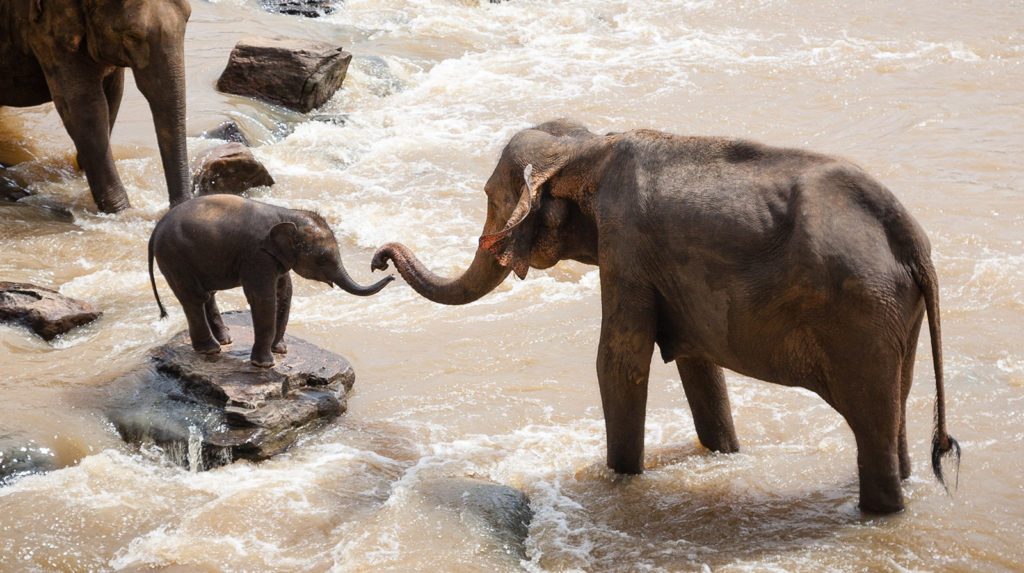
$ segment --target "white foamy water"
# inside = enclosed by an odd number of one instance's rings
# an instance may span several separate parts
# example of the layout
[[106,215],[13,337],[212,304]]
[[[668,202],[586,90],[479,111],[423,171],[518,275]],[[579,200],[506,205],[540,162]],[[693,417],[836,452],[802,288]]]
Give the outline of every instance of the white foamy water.
[[[363,284],[380,277],[367,267],[375,247],[391,240],[406,243],[438,274],[456,275],[471,261],[486,209],[482,188],[505,142],[516,130],[557,117],[572,117],[599,133],[647,127],[684,134],[739,136],[846,156],[877,176],[903,201],[930,235],[941,286],[949,429],[965,449],[958,487],[949,497],[928,470],[934,388],[930,353],[921,349],[907,410],[914,475],[904,484],[907,512],[884,520],[858,514],[855,443],[844,421],[813,394],[728,375],[741,454],[713,455],[699,446],[674,367],[655,360],[651,374],[644,475],[625,479],[605,469],[604,429],[594,368],[600,319],[599,275],[595,268],[568,262],[507,282],[481,301],[462,307],[434,306],[398,280],[375,297],[359,298],[297,278],[289,332],[349,357],[358,375],[347,413],[276,459],[191,473],[154,449],[126,446],[102,415],[115,390],[110,381],[142,364],[148,351],[185,327],[184,315],[161,277],[156,278],[171,318],[159,321],[146,270],[146,240],[167,204],[147,106],[130,81],[114,135],[114,152],[134,208],[116,216],[95,214],[84,177],[72,168],[73,151],[52,107],[0,111],[0,160],[9,175],[38,193],[29,206],[0,205],[0,279],[48,286],[104,309],[102,319],[47,344],[18,327],[0,326],[1,448],[27,446],[60,468],[0,487],[0,571],[1005,571],[1018,571],[1024,561],[1024,454],[1024,294],[1024,201],[1019,153],[1024,144],[1024,12],[1017,2],[947,6],[924,2],[835,7],[807,1],[523,0],[347,0],[330,16],[314,20],[263,13],[255,0],[194,0],[187,47],[190,156],[217,144],[197,136],[231,117],[239,124],[278,183],[252,195],[262,201],[321,212],[336,230],[348,270]],[[344,87],[323,108],[304,116],[213,90],[234,43],[247,33],[334,41],[355,54]],[[423,488],[441,478],[479,478],[526,492],[534,515],[521,559],[464,515],[435,504]],[[243,308],[244,296],[234,291],[220,295],[222,309]],[[55,204],[70,210],[71,221],[46,208]]]

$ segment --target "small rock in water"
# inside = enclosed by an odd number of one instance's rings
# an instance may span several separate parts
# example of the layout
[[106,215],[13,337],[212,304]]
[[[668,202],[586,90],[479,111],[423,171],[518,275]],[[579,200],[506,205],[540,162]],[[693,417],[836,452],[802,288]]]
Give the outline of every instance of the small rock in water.
[[230,54],[228,64],[217,82],[217,89],[221,92],[253,97],[304,113],[323,105],[340,88],[345,78],[352,55],[340,47],[329,43],[308,40],[247,37],[238,42]]
[[0,175],[0,201],[15,202],[32,194],[28,190],[23,188],[11,179],[1,174]]
[[66,297],[53,290],[29,284],[0,281],[0,322],[10,322],[25,325],[44,339],[48,341],[77,327],[90,322],[102,315],[102,311],[86,303]]
[[234,120],[228,120],[223,122],[215,128],[202,133],[201,137],[207,139],[218,139],[223,141],[239,143],[247,147],[251,147],[251,143],[239,126]]
[[274,185],[275,181],[263,165],[257,160],[248,147],[240,143],[230,142],[213,148],[198,156],[192,162],[193,179],[196,195],[223,193],[241,194],[253,187]]
[[511,487],[475,478],[458,478],[451,477],[424,481],[415,487],[429,501],[436,505],[458,512],[462,522],[476,522],[481,530],[487,532],[494,542],[516,559],[527,559],[525,541],[529,533],[529,525],[533,517],[528,498],[522,491]]
[[335,9],[333,0],[260,0],[261,5],[266,11],[292,15],[298,15],[311,18],[314,18],[333,13]]
[[[34,444],[17,446],[13,445],[0,449],[0,487],[9,485],[18,479],[27,475],[43,473],[57,469],[57,464],[53,451],[48,448],[40,447]],[[10,440],[1,440],[6,443]]]
[[126,441],[136,443],[154,442],[168,452],[176,462],[194,469],[209,469],[240,458],[259,461],[284,451],[302,436],[346,411],[346,400],[355,380],[354,371],[346,359],[301,339],[286,334],[287,354],[279,357],[274,368],[265,369],[253,367],[248,359],[254,337],[248,312],[223,314],[234,341],[215,356],[196,354],[187,339],[187,331],[180,332],[168,343],[151,351],[152,366],[129,374],[116,381],[118,401],[108,411],[108,417]]

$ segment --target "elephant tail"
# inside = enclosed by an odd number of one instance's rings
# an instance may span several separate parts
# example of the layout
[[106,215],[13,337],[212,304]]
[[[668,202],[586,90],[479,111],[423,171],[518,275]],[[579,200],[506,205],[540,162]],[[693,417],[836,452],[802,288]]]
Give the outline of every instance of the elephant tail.
[[927,316],[936,384],[936,397],[934,419],[934,429],[932,441],[932,468],[936,477],[948,493],[949,489],[944,479],[941,462],[943,457],[951,454],[955,462],[955,471],[958,479],[961,456],[961,448],[957,441],[947,433],[945,410],[945,398],[940,319],[937,274],[930,259],[926,258],[918,264],[914,274],[917,282],[923,293]]
[[154,272],[154,245],[153,238],[151,235],[148,245],[148,263],[149,275],[153,292],[160,311],[160,319],[166,318],[168,314],[162,304],[155,281]]

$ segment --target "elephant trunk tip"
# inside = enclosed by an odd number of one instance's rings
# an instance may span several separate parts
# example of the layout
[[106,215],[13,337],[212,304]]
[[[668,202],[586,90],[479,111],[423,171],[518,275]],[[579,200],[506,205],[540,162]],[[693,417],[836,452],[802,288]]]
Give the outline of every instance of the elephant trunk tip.
[[394,260],[394,249],[392,243],[388,243],[377,250],[374,255],[371,261],[371,271],[382,271],[387,269],[389,260]]

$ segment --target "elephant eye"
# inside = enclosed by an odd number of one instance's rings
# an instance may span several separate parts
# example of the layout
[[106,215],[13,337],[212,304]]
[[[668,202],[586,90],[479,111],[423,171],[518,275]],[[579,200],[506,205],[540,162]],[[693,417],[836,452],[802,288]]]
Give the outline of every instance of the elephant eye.
[[331,262],[329,257],[325,255],[321,255],[323,256],[318,257],[316,262],[318,266],[328,266]]

